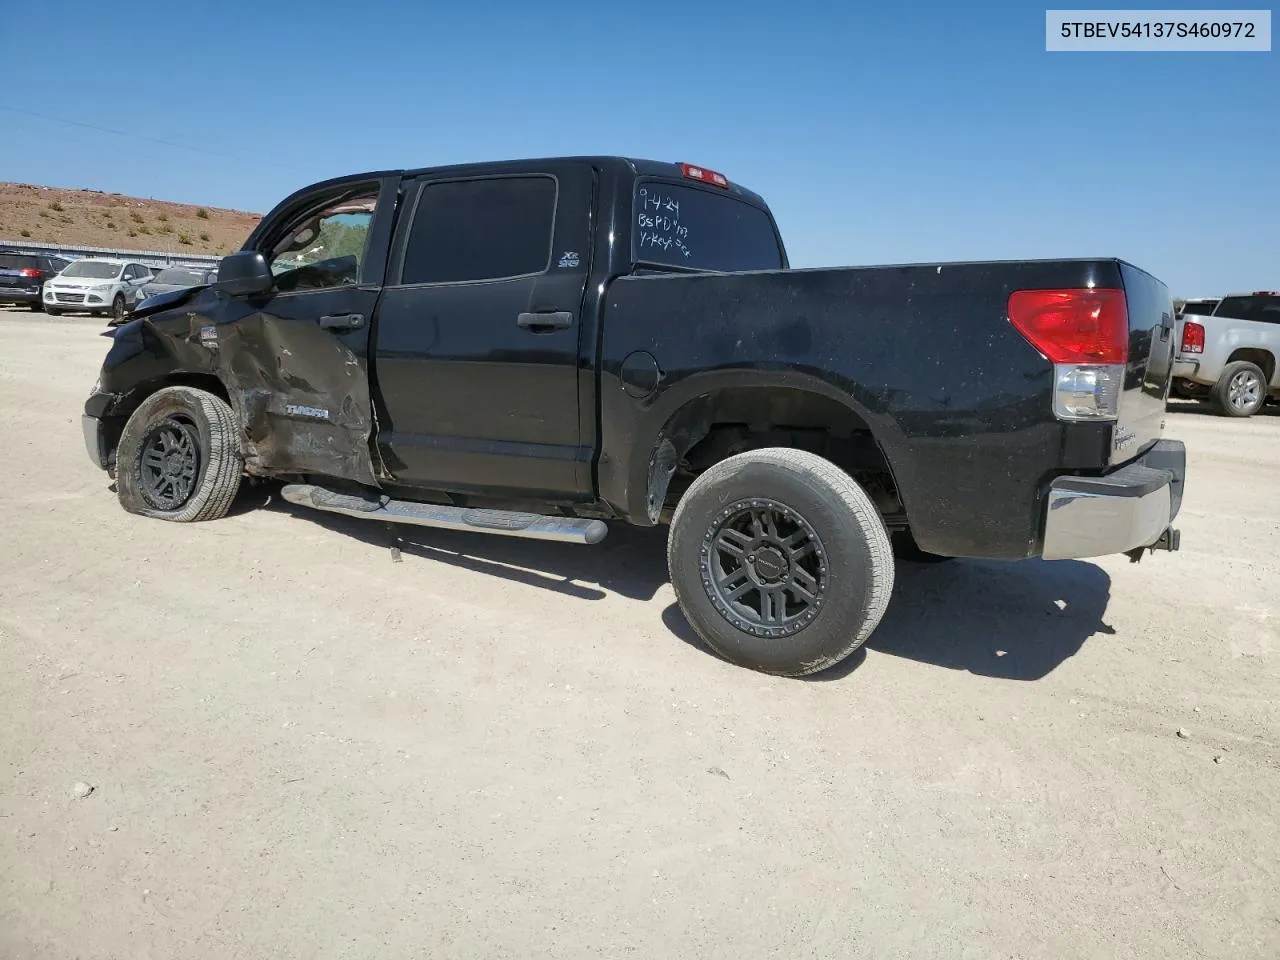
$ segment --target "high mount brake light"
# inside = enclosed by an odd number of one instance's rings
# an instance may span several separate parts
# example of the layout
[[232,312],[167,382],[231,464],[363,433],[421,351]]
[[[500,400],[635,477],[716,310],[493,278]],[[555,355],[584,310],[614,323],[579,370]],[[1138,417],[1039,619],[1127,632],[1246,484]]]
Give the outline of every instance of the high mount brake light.
[[1128,315],[1124,290],[1112,288],[1068,288],[1016,291],[1008,298],[1008,319],[1030,344],[1054,364],[1053,413],[1062,420],[1116,420],[1128,351]]
[[725,189],[729,186],[729,182],[723,174],[698,166],[682,162],[681,167],[684,177]]

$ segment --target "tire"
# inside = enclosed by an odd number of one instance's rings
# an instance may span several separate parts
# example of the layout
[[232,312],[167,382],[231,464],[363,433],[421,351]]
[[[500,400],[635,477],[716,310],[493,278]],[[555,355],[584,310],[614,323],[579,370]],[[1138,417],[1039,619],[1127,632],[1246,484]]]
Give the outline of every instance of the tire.
[[1249,417],[1261,410],[1266,400],[1268,388],[1266,377],[1258,366],[1248,361],[1238,361],[1227,364],[1210,394],[1215,406],[1225,415],[1235,417]]
[[118,322],[123,322],[127,311],[127,306],[123,294],[117,294],[112,302],[111,313],[112,318]]
[[45,310],[46,315],[52,317],[61,316],[63,312],[61,309],[53,307],[46,307]]
[[892,590],[895,568],[890,542],[876,506],[852,478],[818,455],[787,448],[768,448],[740,454],[721,461],[700,475],[682,497],[673,516],[668,542],[668,565],[676,598],[686,618],[707,646],[730,663],[781,676],[801,676],[825,670],[849,656],[868,638],[884,614]]
[[179,523],[219,519],[227,513],[240,485],[243,468],[234,414],[226,402],[209,392],[189,387],[166,387],[149,396],[130,417],[121,436],[116,459],[118,499],[124,508],[133,513]]
[[43,311],[43,306],[42,302],[38,300],[38,301],[28,304],[29,310],[35,313],[39,313]]

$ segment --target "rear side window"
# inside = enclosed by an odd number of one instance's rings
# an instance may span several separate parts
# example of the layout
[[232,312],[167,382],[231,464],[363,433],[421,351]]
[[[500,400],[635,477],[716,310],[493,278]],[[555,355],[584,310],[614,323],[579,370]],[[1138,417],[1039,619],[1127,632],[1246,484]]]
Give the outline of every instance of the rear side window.
[[1194,301],[1186,303],[1180,310],[1180,314],[1189,314],[1205,316],[1211,316],[1218,304],[1217,300],[1211,301]]
[[1280,324],[1280,296],[1272,295],[1228,297],[1222,300],[1215,315],[1230,318],[1269,323]]
[[402,284],[441,283],[500,279],[545,272],[549,265],[552,247],[557,189],[556,180],[546,176],[526,176],[434,183],[423,187],[409,233],[401,275]]
[[632,236],[633,256],[636,261],[714,271],[738,271],[782,268],[782,256],[771,218],[765,211],[729,194],[663,181],[640,181],[636,188]]

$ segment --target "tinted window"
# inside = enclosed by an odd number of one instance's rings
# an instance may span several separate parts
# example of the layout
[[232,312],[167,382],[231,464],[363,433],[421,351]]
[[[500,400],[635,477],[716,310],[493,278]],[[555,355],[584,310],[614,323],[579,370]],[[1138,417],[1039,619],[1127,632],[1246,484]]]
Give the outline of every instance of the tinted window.
[[0,269],[26,269],[39,267],[38,259],[34,256],[28,255],[0,254]]
[[1218,300],[1210,300],[1206,301],[1191,301],[1186,303],[1180,310],[1180,314],[1190,314],[1206,316],[1210,316],[1218,304]]
[[1280,323],[1280,296],[1272,295],[1228,297],[1222,300],[1216,312],[1217,316],[1261,322]]
[[407,284],[468,281],[503,278],[543,272],[549,266],[556,201],[556,182],[548,177],[537,176],[437,183],[423,188],[409,235],[400,282]]
[[661,181],[643,181],[636,188],[633,228],[633,255],[635,260],[707,270],[723,271],[777,269],[782,266],[782,257],[770,217],[762,210],[727,194]]

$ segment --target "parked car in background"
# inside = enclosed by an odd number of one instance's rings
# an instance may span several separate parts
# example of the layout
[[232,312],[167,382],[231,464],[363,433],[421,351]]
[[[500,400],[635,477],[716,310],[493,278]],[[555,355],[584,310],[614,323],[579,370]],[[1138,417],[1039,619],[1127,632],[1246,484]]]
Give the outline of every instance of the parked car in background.
[[1183,398],[1208,399],[1226,416],[1249,417],[1261,410],[1269,397],[1280,397],[1280,295],[1273,291],[1258,291],[1253,293],[1227,296],[1218,301],[1188,301],[1177,321],[1178,351],[1174,360],[1172,393]]
[[163,269],[141,288],[143,298],[160,293],[212,284],[217,278],[216,268],[174,266]]
[[72,263],[45,286],[43,300],[46,312],[55,315],[71,311],[84,311],[96,314],[109,314],[116,320],[122,320],[139,301],[139,292],[153,277],[151,269],[140,263],[112,259],[86,258]]
[[16,253],[0,253],[0,304],[11,303],[26,305],[33,311],[40,311],[42,307],[45,282],[70,264],[70,260],[49,255]]

